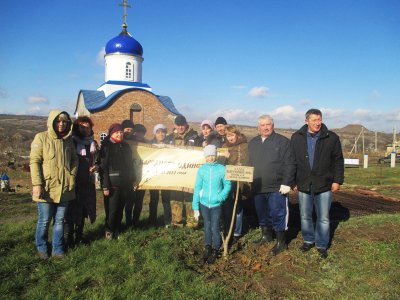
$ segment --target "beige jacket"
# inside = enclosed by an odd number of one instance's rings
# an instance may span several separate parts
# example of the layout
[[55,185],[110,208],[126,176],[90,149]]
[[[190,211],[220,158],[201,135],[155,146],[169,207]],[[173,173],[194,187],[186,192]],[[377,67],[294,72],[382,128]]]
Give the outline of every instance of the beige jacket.
[[78,158],[76,154],[74,144],[71,136],[72,130],[72,122],[70,122],[66,135],[62,138],[58,138],[53,126],[54,120],[62,113],[67,113],[60,110],[54,110],[50,112],[47,123],[48,131],[37,133],[31,145],[30,160],[30,165],[32,184],[34,186],[41,185],[45,191],[41,198],[33,197],[33,201],[42,202],[49,202],[58,203],[71,200],[75,198],[75,177],[77,172],[78,162]]

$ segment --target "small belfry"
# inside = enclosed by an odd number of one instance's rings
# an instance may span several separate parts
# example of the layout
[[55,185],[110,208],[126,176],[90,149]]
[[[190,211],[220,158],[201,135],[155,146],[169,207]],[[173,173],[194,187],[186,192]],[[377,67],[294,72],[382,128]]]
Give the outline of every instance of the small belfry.
[[119,5],[124,7],[123,21],[122,30],[119,35],[109,41],[105,48],[105,80],[106,84],[99,88],[99,89],[104,91],[107,96],[119,89],[115,82],[137,83],[137,86],[151,91],[151,88],[147,85],[141,85],[142,81],[142,64],[144,60],[143,55],[143,48],[139,42],[135,39],[132,36],[127,30],[127,24],[126,19],[127,15],[126,10],[129,6],[127,0],[125,0]]
[[148,138],[150,138],[153,126],[156,124],[161,123],[172,129],[175,116],[180,114],[169,97],[165,96],[156,95],[152,92],[152,88],[147,84],[142,82],[143,46],[128,32],[127,17],[127,8],[131,7],[126,0],[118,5],[123,7],[123,18],[122,31],[115,37],[106,42],[104,59],[105,65],[105,82],[99,86],[96,90],[80,90],[77,101],[75,112],[76,117],[84,115],[91,117],[95,125],[94,129],[95,139],[101,141],[107,134],[107,129],[110,124],[129,119],[133,122],[142,124],[147,128]]

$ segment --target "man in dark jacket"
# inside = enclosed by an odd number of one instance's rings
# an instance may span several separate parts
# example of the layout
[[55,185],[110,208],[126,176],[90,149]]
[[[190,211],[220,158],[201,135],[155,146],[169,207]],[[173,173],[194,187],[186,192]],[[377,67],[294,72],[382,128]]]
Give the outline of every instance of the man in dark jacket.
[[258,129],[260,134],[251,140],[248,147],[250,165],[254,167],[254,172],[252,188],[254,196],[256,210],[262,232],[262,237],[255,243],[262,244],[272,241],[272,229],[276,231],[277,242],[270,253],[275,255],[287,249],[285,234],[287,229],[288,217],[288,202],[287,195],[290,191],[290,186],[294,183],[295,165],[294,157],[291,150],[289,139],[279,134],[275,133],[273,119],[268,115],[264,115],[258,118]]
[[[322,258],[327,258],[327,251],[330,235],[330,225],[329,214],[332,198],[332,193],[338,191],[344,180],[344,162],[341,145],[339,138],[334,132],[328,130],[326,126],[322,123],[322,114],[320,110],[316,109],[309,109],[306,114],[305,125],[293,134],[291,141],[292,148],[295,156],[297,169],[295,181],[297,190],[299,191],[299,202],[301,221],[302,234],[304,242],[300,248],[303,252],[307,252],[315,245],[319,253]],[[315,205],[317,219],[315,229],[313,222],[313,209]]]
[[[197,226],[197,222],[194,217],[194,212],[192,208],[192,198],[193,194],[191,193],[176,191],[171,191],[170,199],[171,199],[172,220],[171,225],[178,227],[182,227],[184,224],[183,212],[183,208],[185,205],[186,217],[186,227],[193,228]],[[174,132],[168,135],[165,140],[165,144],[168,144],[178,146],[201,146],[201,140],[198,135],[197,131],[193,130],[188,124],[185,117],[179,114],[174,121],[175,127]]]

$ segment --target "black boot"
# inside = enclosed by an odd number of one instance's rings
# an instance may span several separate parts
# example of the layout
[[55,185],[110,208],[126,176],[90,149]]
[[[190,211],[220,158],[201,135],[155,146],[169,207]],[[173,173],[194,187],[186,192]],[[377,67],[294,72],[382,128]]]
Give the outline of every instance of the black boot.
[[272,255],[276,255],[280,253],[288,248],[286,242],[285,231],[278,231],[280,232],[276,232],[277,237],[277,241],[276,245],[272,248],[271,253]]
[[80,224],[82,225],[77,225],[75,229],[75,244],[77,245],[82,243],[82,239],[83,233],[84,224]]
[[214,264],[218,256],[218,250],[216,249],[212,249],[211,255],[208,257],[207,262],[209,264]]
[[210,245],[206,245],[204,249],[202,258],[205,263],[210,256],[212,252],[212,249]]
[[261,231],[262,235],[260,239],[254,242],[254,244],[261,245],[271,242],[273,240],[272,235],[272,227],[266,226],[261,226]]

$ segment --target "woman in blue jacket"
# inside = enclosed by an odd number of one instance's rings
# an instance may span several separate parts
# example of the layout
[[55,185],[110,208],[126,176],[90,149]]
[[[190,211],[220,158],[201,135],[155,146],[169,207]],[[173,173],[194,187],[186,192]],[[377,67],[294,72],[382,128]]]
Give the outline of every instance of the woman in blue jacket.
[[206,163],[199,168],[197,175],[193,197],[192,207],[194,211],[194,216],[198,221],[200,210],[204,219],[205,243],[205,249],[203,255],[203,259],[209,264],[213,264],[217,258],[219,249],[221,245],[221,239],[219,227],[221,215],[221,205],[227,198],[231,188],[231,182],[225,179],[225,167],[216,161],[216,145],[207,145],[204,149],[204,155],[206,159]]

